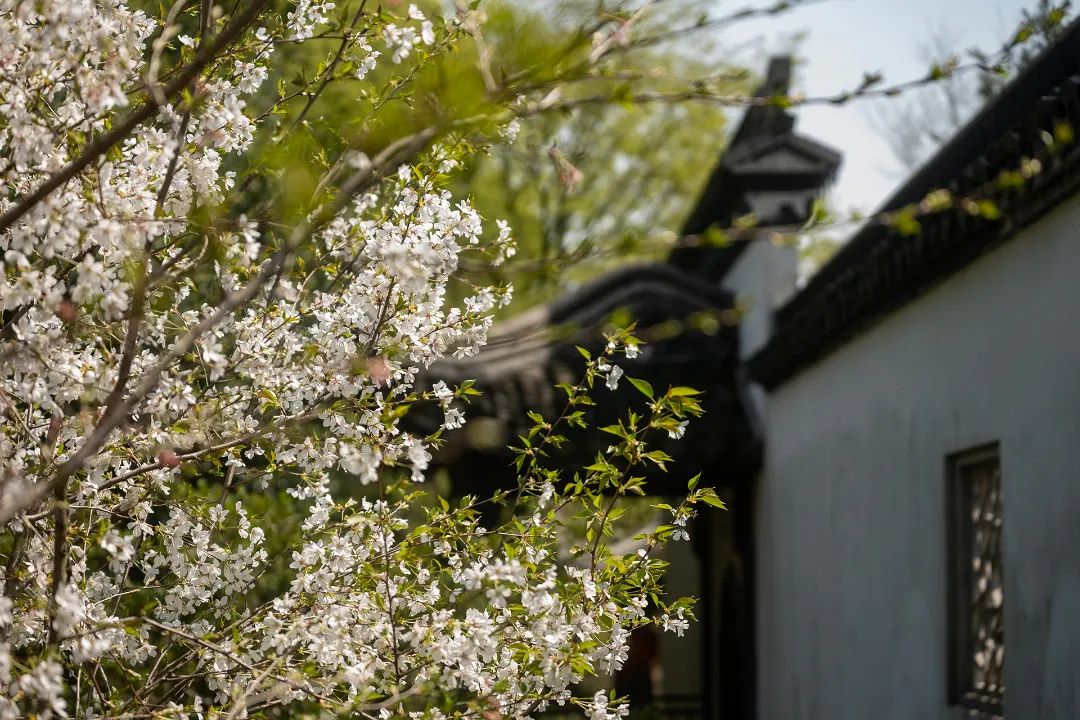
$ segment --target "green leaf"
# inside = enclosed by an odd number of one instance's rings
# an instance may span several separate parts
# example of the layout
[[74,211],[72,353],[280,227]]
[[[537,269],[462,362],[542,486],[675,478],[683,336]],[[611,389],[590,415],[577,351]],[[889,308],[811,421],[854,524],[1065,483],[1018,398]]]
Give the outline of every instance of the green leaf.
[[651,400],[654,398],[653,388],[650,383],[642,379],[627,377],[628,381],[643,394]]
[[588,350],[581,346],[575,346],[577,350],[582,356],[587,361],[591,361],[591,355]]
[[1029,22],[1023,24],[1017,31],[1010,44],[1017,45],[1025,43],[1034,35],[1035,29],[1032,24]]
[[726,510],[726,506],[720,498],[716,494],[712,488],[705,488],[700,491],[699,496],[702,501],[711,506]]
[[702,394],[702,391],[693,388],[680,386],[671,388],[668,391],[668,395],[672,397],[677,397],[694,396]]
[[671,456],[661,450],[654,450],[644,454],[644,457],[651,461],[663,469],[665,467],[665,463],[672,460]]
[[1054,132],[1054,141],[1060,145],[1072,144],[1075,136],[1074,130],[1071,124],[1064,121],[1060,121],[1055,125]]
[[600,431],[626,439],[626,430],[620,425],[612,425],[599,428]]
[[893,214],[888,220],[889,224],[903,236],[907,237],[917,235],[921,232],[921,226],[912,207],[905,207]]
[[713,224],[706,229],[702,237],[703,244],[710,247],[725,247],[730,243],[730,239],[724,231]]
[[977,202],[979,215],[984,218],[990,220],[997,220],[1002,216],[999,208],[993,201],[984,199]]
[[693,492],[696,488],[700,479],[700,473],[698,473],[689,480],[688,485],[688,490]]

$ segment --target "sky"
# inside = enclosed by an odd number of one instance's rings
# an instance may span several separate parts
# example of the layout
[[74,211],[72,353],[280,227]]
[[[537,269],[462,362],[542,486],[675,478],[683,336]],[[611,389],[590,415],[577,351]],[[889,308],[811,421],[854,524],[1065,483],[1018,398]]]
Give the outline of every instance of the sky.
[[[811,96],[829,95],[856,87],[866,71],[882,71],[887,85],[924,76],[930,63],[926,49],[935,35],[946,39],[959,53],[974,46],[987,51],[999,48],[1018,25],[1023,9],[1035,6],[1034,0],[823,0],[800,7],[781,16],[737,24],[716,39],[722,46],[752,44],[742,60],[747,63],[764,63],[765,51],[781,51],[791,47],[791,38],[800,32],[806,34],[795,47],[803,62],[797,71],[795,90]],[[873,212],[907,176],[881,133],[881,113],[888,111],[889,100],[855,102],[842,107],[801,107],[797,112],[800,131],[843,152],[844,164],[829,197],[834,210]],[[775,4],[775,0],[716,0],[716,13],[725,14],[747,6],[761,7]]]

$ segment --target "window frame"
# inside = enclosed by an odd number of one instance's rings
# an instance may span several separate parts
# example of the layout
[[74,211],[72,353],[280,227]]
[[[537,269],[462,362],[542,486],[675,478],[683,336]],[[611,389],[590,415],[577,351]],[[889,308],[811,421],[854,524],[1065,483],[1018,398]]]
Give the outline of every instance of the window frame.
[[[992,461],[996,464],[998,503],[1002,519],[1004,515],[1002,499],[1002,467],[1000,445],[997,441],[949,454],[946,458],[946,534],[947,608],[947,643],[948,705],[962,709],[967,717],[1004,718],[1004,686],[996,693],[986,693],[974,689],[974,668],[972,655],[974,651],[972,595],[974,576],[972,565],[974,531],[971,513],[972,489],[966,473],[970,468]],[[1004,582],[1004,538],[999,535],[996,555],[1003,586]],[[1002,598],[1002,623],[1004,623],[1004,598]],[[1002,627],[1002,647],[1006,643]]]

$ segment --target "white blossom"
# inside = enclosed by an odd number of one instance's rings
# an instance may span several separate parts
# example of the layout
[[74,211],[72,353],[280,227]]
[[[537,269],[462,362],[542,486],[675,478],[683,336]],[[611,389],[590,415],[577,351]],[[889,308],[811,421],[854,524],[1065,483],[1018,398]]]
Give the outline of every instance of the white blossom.
[[591,704],[586,707],[586,714],[590,720],[617,720],[629,714],[629,708],[624,705],[609,705],[606,693],[602,690],[596,692],[592,700]]
[[448,408],[445,413],[443,424],[444,429],[455,429],[463,426],[465,421],[464,415],[459,409],[453,408]]
[[[0,1],[0,215],[69,166],[77,170],[0,232],[0,313],[9,324],[0,339],[0,509],[41,493],[6,521],[2,545],[19,579],[0,601],[0,717],[126,717],[141,707],[164,718],[246,717],[259,702],[287,715],[317,697],[323,712],[343,716],[366,712],[358,704],[416,686],[385,710],[386,717],[444,720],[442,698],[449,698],[456,715],[471,711],[459,698],[488,697],[492,712],[519,718],[537,701],[564,706],[592,666],[613,673],[626,661],[630,629],[645,621],[645,597],[659,588],[661,568],[647,553],[619,555],[597,543],[589,571],[564,549],[562,511],[576,501],[556,474],[524,473],[513,526],[485,527],[476,497],[451,505],[431,482],[443,438],[411,429],[402,419],[417,400],[438,402],[445,430],[464,425],[468,386],[426,381],[438,361],[475,354],[486,341],[496,309],[511,301],[511,286],[476,287],[458,303],[448,288],[464,255],[500,263],[515,253],[510,225],[497,219],[494,232],[470,203],[451,194],[442,179],[473,151],[448,140],[382,167],[358,148],[338,149],[325,180],[330,204],[278,217],[274,184],[246,174],[265,159],[254,152],[287,136],[277,111],[275,51],[338,30],[334,2],[292,0],[259,16],[181,90],[158,98],[205,44],[231,27],[227,9],[159,21],[120,0]],[[349,84],[383,67],[401,93],[416,64],[457,36],[453,18],[430,19],[414,5],[395,24],[370,11],[344,39]],[[141,107],[154,110],[99,157],[80,154]],[[596,696],[589,717],[617,720],[627,711]],[[377,179],[350,197],[344,177],[377,171]],[[614,390],[623,370],[590,366]],[[680,634],[686,623],[680,611],[662,621]],[[268,193],[242,214],[255,191]]]
[[669,437],[673,439],[680,439],[684,436],[686,428],[688,425],[688,421],[681,421],[673,428],[668,430]]
[[620,380],[624,373],[621,367],[613,364],[607,372],[606,381],[606,385],[609,390],[615,390],[617,387]]
[[677,636],[682,637],[685,631],[689,626],[689,622],[684,617],[681,610],[674,616],[665,613],[661,618],[661,623],[665,632],[674,632]]

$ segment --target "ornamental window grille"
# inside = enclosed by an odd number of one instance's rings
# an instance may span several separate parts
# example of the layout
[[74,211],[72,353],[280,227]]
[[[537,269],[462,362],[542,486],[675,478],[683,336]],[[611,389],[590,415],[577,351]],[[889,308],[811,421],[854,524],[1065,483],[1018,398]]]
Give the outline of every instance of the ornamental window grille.
[[951,703],[962,708],[966,718],[1002,718],[1004,690],[1004,642],[1001,471],[998,445],[989,446],[951,456],[948,463],[949,537],[949,691]]

